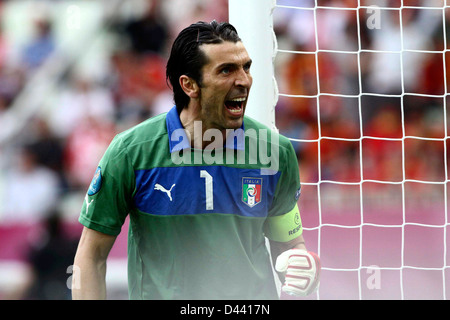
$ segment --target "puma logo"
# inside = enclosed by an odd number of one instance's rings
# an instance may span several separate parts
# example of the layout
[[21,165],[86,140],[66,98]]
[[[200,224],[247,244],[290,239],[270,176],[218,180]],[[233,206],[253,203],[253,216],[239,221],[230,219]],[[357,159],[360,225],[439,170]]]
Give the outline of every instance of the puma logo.
[[94,200],[93,198],[91,201],[88,201],[88,197],[87,193],[85,197],[86,205],[86,214],[88,213],[89,207],[92,203]]
[[161,185],[157,183],[158,184],[155,184],[154,190],[158,190],[163,192],[166,193],[170,200],[171,202],[172,200],[171,191],[174,186],[176,185],[174,183],[169,190],[166,189]]

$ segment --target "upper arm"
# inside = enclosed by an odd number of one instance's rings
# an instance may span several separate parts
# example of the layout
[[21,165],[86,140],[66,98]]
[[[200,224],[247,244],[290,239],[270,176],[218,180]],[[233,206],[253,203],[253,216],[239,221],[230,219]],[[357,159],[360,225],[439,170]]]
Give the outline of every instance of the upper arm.
[[305,244],[302,233],[303,230],[300,215],[297,204],[294,209],[284,215],[272,217],[267,220],[265,226],[265,236],[269,239],[272,256],[274,260],[280,254],[285,251],[293,248],[304,249],[306,250]]
[[297,204],[295,204],[293,209],[288,212],[284,214],[270,217],[266,220],[264,228],[264,232],[267,238],[274,241],[279,242],[287,242],[293,240],[302,234],[303,229],[299,209]]
[[108,148],[100,161],[87,193],[80,212],[79,222],[86,227],[108,235],[116,236],[120,233],[124,222],[128,214],[132,209],[132,196],[135,186],[135,175],[133,166],[129,157],[126,146],[120,138],[116,137]]

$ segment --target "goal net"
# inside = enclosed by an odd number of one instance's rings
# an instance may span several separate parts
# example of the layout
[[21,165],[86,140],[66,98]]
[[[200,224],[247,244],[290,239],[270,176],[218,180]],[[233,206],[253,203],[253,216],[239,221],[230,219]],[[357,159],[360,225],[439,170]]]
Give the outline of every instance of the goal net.
[[[254,61],[253,73],[255,84],[248,107],[250,115],[272,126],[291,139],[298,155],[302,189],[299,202],[308,250],[319,252],[322,263],[321,288],[310,298],[321,299],[446,299],[449,295],[450,281],[448,251],[448,238],[447,81],[448,52],[447,39],[450,7],[446,0],[427,1],[413,0],[265,0],[261,1],[229,0],[230,22],[236,25]],[[248,12],[254,12],[254,17],[249,17]]]

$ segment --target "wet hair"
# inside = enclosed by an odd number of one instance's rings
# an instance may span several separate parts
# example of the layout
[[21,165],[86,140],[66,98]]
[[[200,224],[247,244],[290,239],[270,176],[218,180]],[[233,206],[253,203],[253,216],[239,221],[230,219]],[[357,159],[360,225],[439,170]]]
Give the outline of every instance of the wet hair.
[[208,61],[206,56],[200,48],[201,44],[219,44],[225,41],[236,42],[241,41],[235,28],[230,24],[226,22],[217,22],[215,20],[209,23],[201,21],[193,24],[182,30],[174,41],[166,67],[166,80],[173,90],[174,101],[176,105],[179,114],[183,108],[187,107],[190,98],[184,92],[179,83],[180,76],[185,75],[195,80],[200,87],[202,86],[202,68]]

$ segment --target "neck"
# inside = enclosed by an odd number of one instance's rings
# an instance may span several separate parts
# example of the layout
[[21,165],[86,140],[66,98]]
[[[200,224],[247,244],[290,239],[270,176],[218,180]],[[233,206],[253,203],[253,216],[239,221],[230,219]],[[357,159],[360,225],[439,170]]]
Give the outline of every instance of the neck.
[[[213,127],[209,121],[205,121],[201,115],[201,112],[191,106],[187,106],[189,107],[183,109],[180,114],[180,120],[182,125],[187,133],[188,138],[190,139],[190,143],[192,147],[197,149],[214,148],[219,148],[223,147],[226,136],[226,130]],[[218,139],[218,135],[221,135],[221,139]],[[205,136],[205,132],[207,133]]]

